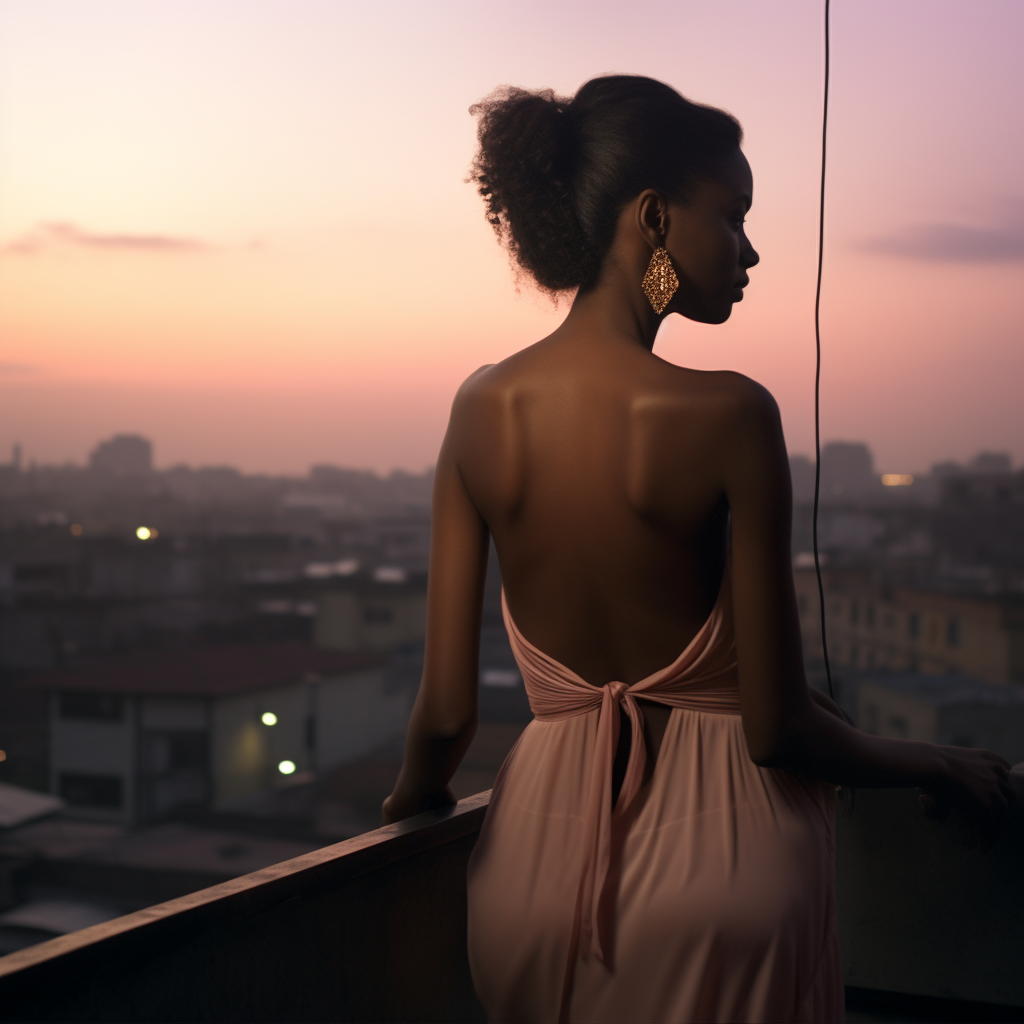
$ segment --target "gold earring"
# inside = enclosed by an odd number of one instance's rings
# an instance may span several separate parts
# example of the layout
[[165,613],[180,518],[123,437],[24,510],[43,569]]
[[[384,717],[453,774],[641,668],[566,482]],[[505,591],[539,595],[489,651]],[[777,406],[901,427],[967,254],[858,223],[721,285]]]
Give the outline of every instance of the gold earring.
[[642,288],[656,314],[661,314],[667,306],[679,286],[679,281],[673,267],[669,253],[663,246],[659,246],[654,251],[642,282]]

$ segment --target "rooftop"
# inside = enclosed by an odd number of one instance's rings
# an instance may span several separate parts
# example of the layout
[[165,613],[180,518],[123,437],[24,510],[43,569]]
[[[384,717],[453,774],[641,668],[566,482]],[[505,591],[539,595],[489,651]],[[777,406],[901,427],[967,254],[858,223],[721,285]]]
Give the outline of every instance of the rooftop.
[[241,645],[140,653],[104,659],[85,665],[48,672],[28,679],[25,685],[59,691],[101,691],[107,693],[190,697],[199,696],[224,696],[300,682],[310,675],[338,675],[379,666],[385,662],[384,656],[371,652],[321,649],[309,645],[291,644]]

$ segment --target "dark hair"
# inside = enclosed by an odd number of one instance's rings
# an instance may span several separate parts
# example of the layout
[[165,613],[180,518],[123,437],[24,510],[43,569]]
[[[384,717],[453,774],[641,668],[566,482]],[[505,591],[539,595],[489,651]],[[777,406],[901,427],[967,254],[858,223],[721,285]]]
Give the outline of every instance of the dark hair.
[[591,79],[571,99],[557,96],[550,90],[532,91],[505,86],[469,109],[478,119],[479,148],[470,175],[485,201],[488,220],[514,260],[550,293],[593,284],[613,239],[616,220],[623,206],[646,188],[660,189],[670,198],[683,201],[696,178],[714,173],[715,164],[741,143],[742,130],[736,119],[722,110],[689,102],[670,86],[644,76],[616,75]]

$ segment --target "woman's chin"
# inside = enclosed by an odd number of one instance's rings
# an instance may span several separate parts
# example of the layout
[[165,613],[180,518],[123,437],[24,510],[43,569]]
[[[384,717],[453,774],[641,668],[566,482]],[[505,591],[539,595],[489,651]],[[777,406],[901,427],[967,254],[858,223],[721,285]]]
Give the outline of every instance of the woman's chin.
[[713,310],[706,310],[698,312],[684,312],[682,315],[695,322],[711,325],[721,324],[727,321],[731,315],[732,311],[732,303],[723,309]]

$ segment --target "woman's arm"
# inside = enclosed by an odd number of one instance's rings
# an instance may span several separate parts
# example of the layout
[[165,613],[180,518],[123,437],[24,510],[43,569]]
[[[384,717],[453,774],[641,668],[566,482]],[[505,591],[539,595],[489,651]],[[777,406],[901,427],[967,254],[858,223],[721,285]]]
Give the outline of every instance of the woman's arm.
[[1013,796],[1006,778],[1010,765],[994,753],[865,735],[822,707],[806,683],[790,553],[791,489],[787,456],[778,409],[769,393],[748,380],[740,386],[724,437],[724,483],[732,514],[733,587],[743,725],[751,758],[760,766],[793,769],[838,784],[859,787],[918,787],[962,805],[985,836],[991,834]]
[[457,395],[447,433],[438,458],[433,489],[424,672],[408,726],[404,762],[393,793],[384,801],[383,816],[386,824],[435,807],[453,804],[456,800],[448,784],[474,736],[477,725],[479,640],[489,538],[488,528],[471,501],[462,480],[455,454],[462,411]]
[[814,687],[809,687],[809,694],[814,701],[823,709],[838,718],[852,725],[852,720],[846,712],[829,696]]

